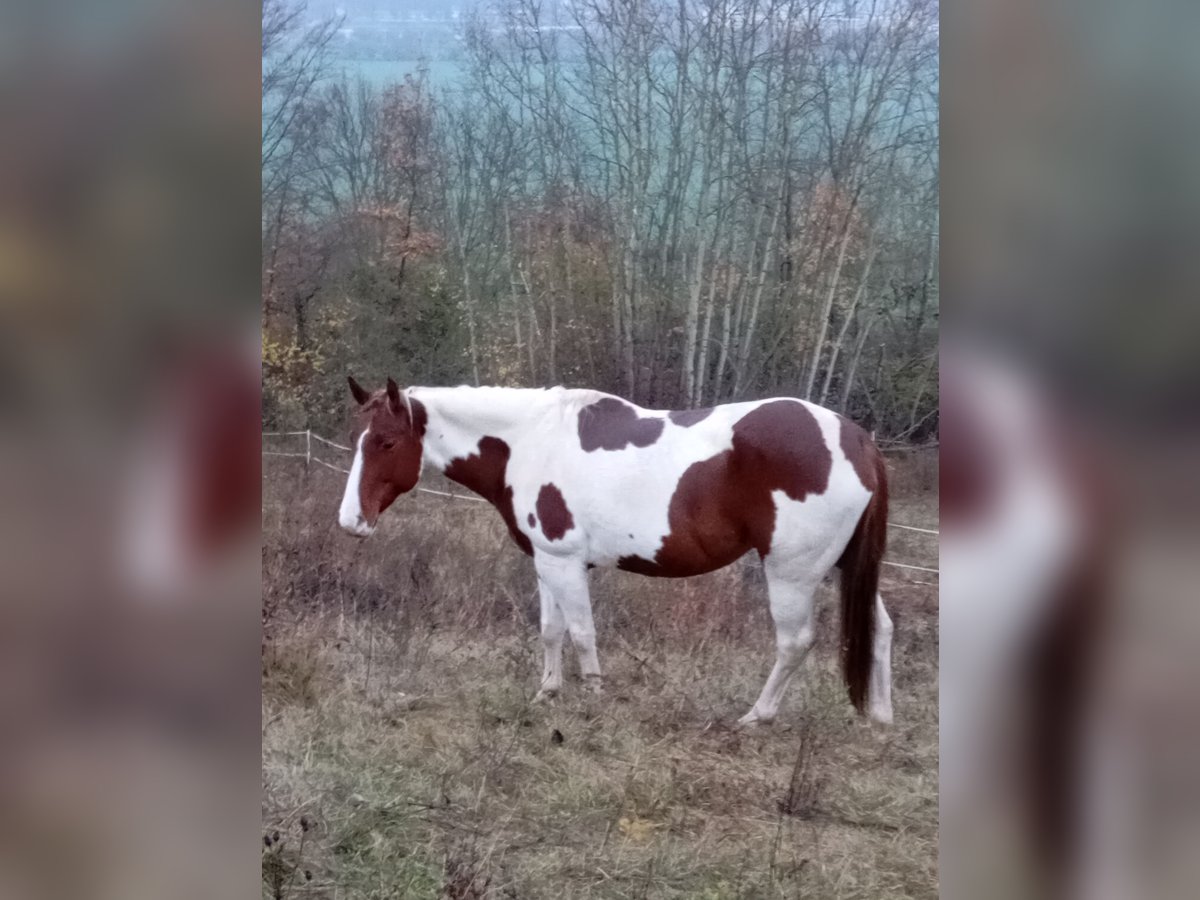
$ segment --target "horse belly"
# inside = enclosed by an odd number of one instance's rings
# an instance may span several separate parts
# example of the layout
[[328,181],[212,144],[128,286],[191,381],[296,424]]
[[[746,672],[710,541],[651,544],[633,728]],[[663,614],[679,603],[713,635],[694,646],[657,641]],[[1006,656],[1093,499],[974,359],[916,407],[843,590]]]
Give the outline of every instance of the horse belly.
[[634,554],[618,559],[618,568],[656,577],[687,577],[709,573],[731,564],[752,548],[740,526],[731,521],[708,527],[695,529],[684,529],[670,533],[663,540],[659,549],[650,557]]

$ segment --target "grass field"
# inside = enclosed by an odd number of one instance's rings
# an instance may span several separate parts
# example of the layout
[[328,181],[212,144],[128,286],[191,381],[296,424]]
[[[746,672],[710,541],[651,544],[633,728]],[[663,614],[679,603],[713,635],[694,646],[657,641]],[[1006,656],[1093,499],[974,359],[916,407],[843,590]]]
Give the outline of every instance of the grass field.
[[[497,514],[483,505],[418,494],[401,499],[366,543],[344,536],[333,526],[342,480],[333,472],[274,463],[264,478],[263,813],[263,896],[285,898],[608,898],[935,897],[937,892],[937,604],[933,576],[887,569],[883,593],[897,623],[894,656],[895,725],[888,730],[854,717],[837,671],[835,596],[822,588],[817,645],[791,687],[776,725],[742,733],[731,725],[753,702],[773,659],[773,640],[760,570],[751,562],[694,580],[658,580],[612,571],[593,572],[592,589],[606,692],[593,698],[573,679],[553,705],[533,705],[541,664],[533,567],[509,541]],[[892,520],[936,528],[936,463],[909,462],[897,473]],[[935,566],[936,544],[925,535],[893,531],[888,557]]]

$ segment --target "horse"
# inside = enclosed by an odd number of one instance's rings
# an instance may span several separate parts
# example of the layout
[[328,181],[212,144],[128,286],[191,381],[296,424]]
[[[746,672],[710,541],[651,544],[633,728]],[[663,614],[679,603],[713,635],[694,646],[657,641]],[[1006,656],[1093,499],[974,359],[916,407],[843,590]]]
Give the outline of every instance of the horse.
[[261,520],[261,338],[256,328],[249,340],[171,340],[169,358],[145,413],[124,486],[124,522],[119,534],[122,577],[131,594],[150,600],[210,595],[218,581],[243,578],[258,567]]
[[[939,874],[946,895],[973,895],[980,869],[1026,870],[1041,882],[1045,896],[1135,896],[1121,829],[1104,820],[1129,803],[1120,757],[1129,724],[1114,717],[1106,691],[1121,683],[1111,672],[1112,628],[1116,611],[1110,585],[1117,573],[1116,494],[1110,486],[1110,461],[1075,413],[1054,398],[1046,381],[993,346],[949,335],[942,341],[941,390],[939,662],[940,806],[944,852]],[[1011,829],[1018,839],[996,846],[995,835]]]
[[551,699],[561,691],[563,638],[569,633],[585,684],[599,693],[601,678],[587,578],[590,567],[612,567],[652,577],[687,577],[719,570],[754,550],[762,560],[776,635],[776,660],[758,699],[738,725],[770,724],[776,718],[786,686],[814,641],[814,593],[834,567],[840,571],[843,674],[853,708],[881,724],[891,723],[891,622],[877,587],[886,538],[888,490],[885,462],[865,430],[832,411],[799,399],[777,398],[679,411],[650,410],[595,390],[480,387],[400,387],[389,377],[384,388],[369,393],[351,377],[348,384],[357,407],[353,460],[339,512],[339,525],[353,536],[369,537],[385,509],[416,486],[426,465],[488,500],[500,513],[515,544],[533,560],[538,578],[544,667],[537,700]]

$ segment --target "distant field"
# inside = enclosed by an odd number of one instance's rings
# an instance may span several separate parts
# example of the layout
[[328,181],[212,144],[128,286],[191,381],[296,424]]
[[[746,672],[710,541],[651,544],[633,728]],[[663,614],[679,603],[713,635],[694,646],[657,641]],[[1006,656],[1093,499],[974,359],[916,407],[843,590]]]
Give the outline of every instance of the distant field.
[[375,87],[380,88],[403,81],[406,75],[416,76],[421,68],[428,68],[430,84],[436,89],[452,86],[463,70],[458,63],[450,61],[388,60],[337,60],[335,67],[352,79],[360,76]]
[[[606,693],[594,699],[572,681],[554,705],[531,705],[541,667],[533,567],[508,540],[498,516],[486,506],[423,495],[402,498],[369,542],[355,542],[333,526],[342,480],[334,473],[271,460],[264,478],[263,823],[264,898],[588,898],[933,897],[937,896],[937,603],[930,575],[887,571],[884,590],[895,621],[895,726],[885,730],[854,718],[835,668],[836,622],[833,591],[822,591],[818,644],[796,680],[775,727],[740,733],[730,726],[751,705],[772,662],[773,646],[763,583],[752,564],[681,582],[597,570],[591,578]],[[936,462],[905,461],[892,520],[936,528]],[[936,543],[922,534],[895,532],[889,557],[936,565]]]

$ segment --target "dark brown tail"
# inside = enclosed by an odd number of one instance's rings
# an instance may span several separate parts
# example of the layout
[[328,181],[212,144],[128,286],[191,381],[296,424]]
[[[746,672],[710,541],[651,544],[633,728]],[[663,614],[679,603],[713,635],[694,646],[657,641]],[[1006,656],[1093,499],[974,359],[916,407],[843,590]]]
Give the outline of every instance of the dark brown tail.
[[876,600],[880,567],[886,544],[888,501],[888,491],[886,467],[882,456],[874,445],[865,440],[863,450],[866,465],[859,466],[860,477],[873,475],[874,484],[866,484],[874,492],[837,564],[841,571],[842,657],[844,675],[851,702],[860,714],[864,712],[873,660]]

